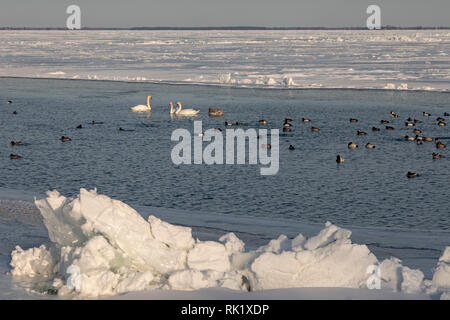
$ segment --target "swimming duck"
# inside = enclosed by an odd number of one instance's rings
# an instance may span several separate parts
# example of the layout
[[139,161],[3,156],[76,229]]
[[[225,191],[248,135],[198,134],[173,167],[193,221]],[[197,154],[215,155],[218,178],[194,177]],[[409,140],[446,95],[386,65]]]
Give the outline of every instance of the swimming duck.
[[336,160],[337,163],[343,163],[345,161],[344,158],[339,155],[337,155]]
[[445,120],[445,118],[441,117],[439,117],[435,120],[439,122],[444,122]]
[[374,149],[375,147],[373,144],[369,143],[368,143],[364,146],[368,149]]
[[446,145],[442,143],[442,142],[438,140],[437,142],[436,140],[436,148],[441,149],[446,148]]
[[411,122],[405,122],[405,126],[410,127],[416,126],[415,125],[415,124]]
[[316,127],[312,126],[314,127],[311,127],[311,130],[315,132],[319,132],[320,130],[320,128]]
[[386,126],[386,130],[394,130],[395,128],[391,126]]
[[415,134],[419,134],[423,132],[419,129],[414,129],[413,132]]
[[290,127],[293,125],[288,122],[286,122],[282,125],[285,127]]
[[380,131],[380,128],[374,127],[372,127],[372,131]]
[[407,175],[408,178],[412,178],[420,176],[418,173],[410,172],[408,172]]
[[367,135],[367,133],[363,131],[359,131],[358,129],[357,134],[358,135]]
[[431,114],[426,112],[423,112],[423,116],[427,117],[431,116]]
[[420,141],[422,141],[424,138],[420,136],[416,135],[415,138],[415,140]]
[[82,127],[81,123],[80,125],[79,125],[75,128],[80,129],[82,128]]
[[18,114],[17,111],[13,111],[13,115],[17,115]]
[[119,131],[126,131],[121,127],[119,127]]
[[62,143],[63,142],[71,141],[71,138],[63,136],[61,138]]
[[292,132],[292,129],[288,128],[283,128],[282,132]]
[[10,100],[7,101],[8,104],[12,104],[12,101]]
[[233,123],[226,121],[224,123],[225,126],[232,126],[233,124]]
[[236,122],[235,125],[237,126],[241,126],[244,124],[241,122]]
[[258,121],[260,124],[267,125],[268,123],[268,121],[266,120],[260,120]]
[[444,158],[444,156],[442,154],[436,153],[433,152],[432,157],[433,159],[437,159]]
[[19,155],[13,154],[11,154],[9,155],[10,159],[18,159],[23,158]]
[[414,141],[415,139],[415,137],[410,136],[406,135],[408,136],[405,136],[405,140],[410,141]]
[[285,124],[287,122],[291,122],[294,121],[290,118],[285,118],[284,120]]
[[438,123],[439,126],[446,126],[446,123],[441,121],[441,122]]
[[93,119],[91,122],[92,125],[95,125],[95,121]]
[[445,117],[449,117],[450,115],[449,113],[445,112],[444,115]]
[[392,111],[391,112],[391,117],[393,118],[397,118],[400,116]]
[[289,150],[295,150],[295,147],[293,145],[289,145]]
[[417,140],[416,143],[418,145],[423,145],[424,143],[422,139],[421,140]]
[[348,144],[348,148],[351,149],[359,148],[358,147],[358,145],[352,142],[349,142]]
[[423,140],[427,142],[432,142],[433,140],[433,138],[429,137],[423,137]]
[[358,120],[354,118],[350,118],[350,122],[353,123],[359,122],[358,121]]
[[389,124],[389,121],[387,120],[381,120],[380,123],[383,124]]
[[220,117],[223,115],[223,110],[220,109],[208,108],[208,112],[209,116],[213,116]]
[[416,124],[422,123],[422,121],[420,120],[415,119],[412,121]]
[[310,122],[311,120],[307,118],[302,118],[302,121],[305,122]]
[[22,145],[23,144],[22,141],[11,141],[10,143],[12,146],[17,145]]

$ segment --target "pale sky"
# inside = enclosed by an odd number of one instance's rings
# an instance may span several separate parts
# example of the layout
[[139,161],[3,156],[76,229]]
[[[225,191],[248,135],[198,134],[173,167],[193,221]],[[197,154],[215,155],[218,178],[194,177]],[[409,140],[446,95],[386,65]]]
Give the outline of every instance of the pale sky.
[[159,26],[178,27],[223,26],[264,26],[295,27],[365,27],[367,18],[366,9],[369,4],[380,5],[382,25],[409,26],[450,26],[450,0],[125,0],[0,0],[0,27],[65,27],[67,18],[66,9],[68,5],[75,4],[81,6],[82,18],[82,27],[138,27],[142,26],[155,27]]

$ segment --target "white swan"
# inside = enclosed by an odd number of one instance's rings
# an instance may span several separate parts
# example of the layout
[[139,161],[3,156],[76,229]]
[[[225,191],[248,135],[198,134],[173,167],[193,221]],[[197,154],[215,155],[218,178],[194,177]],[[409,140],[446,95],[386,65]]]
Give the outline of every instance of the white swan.
[[150,101],[152,98],[152,96],[148,96],[147,99],[147,105],[137,105],[133,107],[129,108],[134,112],[140,112],[151,111]]
[[177,102],[177,109],[175,113],[178,116],[194,116],[198,114],[199,112],[199,110],[190,109],[186,109],[182,110],[182,107],[180,102]]
[[175,112],[175,110],[174,110],[172,101],[169,102],[170,111],[170,115],[173,115]]

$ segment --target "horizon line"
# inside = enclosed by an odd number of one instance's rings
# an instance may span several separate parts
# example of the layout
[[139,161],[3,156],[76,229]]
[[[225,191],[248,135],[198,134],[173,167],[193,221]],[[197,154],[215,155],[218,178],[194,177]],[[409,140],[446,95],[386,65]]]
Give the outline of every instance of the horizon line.
[[[370,30],[366,27],[356,27],[352,26],[344,27],[274,27],[252,26],[208,26],[186,27],[170,27],[166,26],[148,27],[83,27],[77,30]],[[405,27],[386,25],[377,30],[434,30],[439,29],[441,30],[450,29],[450,26],[411,26]],[[0,30],[70,30],[66,27],[0,27]]]

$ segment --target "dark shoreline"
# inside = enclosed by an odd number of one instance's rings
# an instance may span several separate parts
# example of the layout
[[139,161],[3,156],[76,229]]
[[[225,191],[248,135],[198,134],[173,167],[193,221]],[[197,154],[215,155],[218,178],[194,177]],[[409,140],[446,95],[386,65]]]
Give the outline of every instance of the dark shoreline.
[[[215,31],[213,30],[222,31],[277,31],[302,30],[366,30],[370,31],[393,30],[450,30],[450,26],[444,27],[445,26],[429,27],[424,26],[404,27],[388,26],[390,25],[381,27],[381,30],[368,30],[367,27],[270,27],[248,26],[234,26],[212,27],[138,27],[116,28],[98,28],[84,27],[80,30],[88,31],[92,30],[97,31],[105,30],[109,31],[118,30],[138,31],[142,30],[157,31],[161,30],[164,31]],[[58,27],[41,27],[37,28],[29,27],[0,27],[0,30],[16,30],[14,31],[26,30],[36,31],[43,30],[54,30],[67,31],[67,27],[56,28]]]

